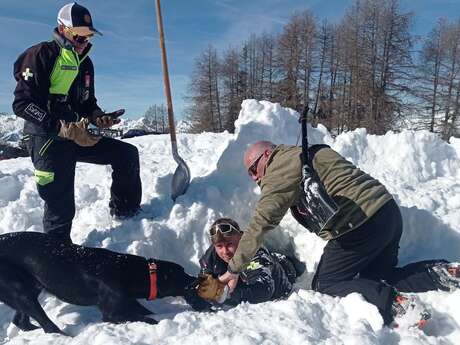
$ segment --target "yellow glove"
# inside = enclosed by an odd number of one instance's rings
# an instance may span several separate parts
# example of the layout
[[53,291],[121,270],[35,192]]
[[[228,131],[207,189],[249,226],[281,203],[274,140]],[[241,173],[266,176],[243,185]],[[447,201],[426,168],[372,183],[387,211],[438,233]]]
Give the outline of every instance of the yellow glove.
[[66,122],[62,120],[60,121],[61,125],[58,135],[60,137],[71,140],[80,146],[85,147],[93,146],[98,143],[101,137],[96,137],[87,132],[88,120],[83,117],[80,121],[76,122]]
[[224,302],[228,294],[228,290],[227,285],[219,281],[219,279],[215,278],[210,274],[203,274],[199,276],[200,281],[198,285],[197,292],[200,297],[207,300],[211,300],[220,303]]

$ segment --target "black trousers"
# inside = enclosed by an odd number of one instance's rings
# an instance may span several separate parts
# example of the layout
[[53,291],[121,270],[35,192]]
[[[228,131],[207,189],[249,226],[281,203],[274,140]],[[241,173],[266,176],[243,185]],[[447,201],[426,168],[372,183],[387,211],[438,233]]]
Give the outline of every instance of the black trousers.
[[[95,145],[91,147],[82,147],[70,141],[39,136],[30,136],[28,147],[35,170],[38,193],[45,202],[43,224],[45,232],[61,237],[64,241],[70,241],[70,233],[73,219],[75,214],[74,185],[76,162],[84,162],[105,165],[110,164],[113,170],[112,174],[111,197],[109,206],[113,209],[115,214],[128,212],[139,208],[142,190],[139,172],[139,155],[136,147],[125,142],[109,138],[103,138]],[[101,178],[97,175],[92,178]]]
[[331,240],[326,245],[312,283],[312,288],[317,291],[335,296],[345,296],[353,292],[361,293],[367,301],[377,306],[386,324],[392,322],[391,307],[397,290],[403,292],[423,292],[440,288],[429,272],[428,268],[444,260],[435,260],[416,262],[403,267],[397,268],[399,244],[402,232],[402,220],[400,211],[395,201],[391,200],[384,205],[379,211],[361,226],[337,239]]

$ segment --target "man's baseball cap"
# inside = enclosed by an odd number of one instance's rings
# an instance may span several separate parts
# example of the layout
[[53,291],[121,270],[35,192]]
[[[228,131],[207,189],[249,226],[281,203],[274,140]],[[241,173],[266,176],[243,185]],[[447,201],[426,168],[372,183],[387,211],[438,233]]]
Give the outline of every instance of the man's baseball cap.
[[79,35],[83,36],[87,36],[95,34],[103,35],[98,30],[94,28],[92,20],[90,13],[88,9],[80,5],[75,2],[64,5],[59,11],[57,18],[57,22],[67,27],[72,28],[72,31]]

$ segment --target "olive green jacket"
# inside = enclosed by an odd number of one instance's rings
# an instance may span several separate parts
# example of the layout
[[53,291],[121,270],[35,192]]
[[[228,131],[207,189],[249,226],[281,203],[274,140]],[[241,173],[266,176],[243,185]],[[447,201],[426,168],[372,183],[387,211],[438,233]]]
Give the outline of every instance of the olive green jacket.
[[[261,196],[251,219],[239,243],[238,249],[229,264],[229,272],[241,272],[251,260],[262,243],[265,232],[276,227],[290,208],[298,203],[300,195],[300,185],[302,177],[301,147],[279,145],[274,150],[268,160],[265,175],[260,182]],[[339,207],[339,211],[329,223],[318,235],[325,240],[333,239],[359,227],[388,201],[393,198],[382,184],[350,163],[333,150],[326,147],[319,150],[313,157],[313,166],[328,193],[332,197]]]

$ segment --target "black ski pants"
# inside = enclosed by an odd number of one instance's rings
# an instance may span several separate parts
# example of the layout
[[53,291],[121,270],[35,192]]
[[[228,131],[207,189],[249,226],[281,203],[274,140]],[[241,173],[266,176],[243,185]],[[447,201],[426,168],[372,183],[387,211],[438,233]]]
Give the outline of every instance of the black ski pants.
[[440,288],[430,274],[428,268],[443,260],[421,261],[397,269],[399,244],[402,232],[402,219],[400,211],[395,201],[391,200],[384,205],[380,210],[362,225],[356,229],[336,239],[329,241],[325,247],[312,283],[312,288],[317,291],[334,296],[345,296],[353,292],[361,293],[367,301],[377,306],[386,324],[392,322],[391,307],[397,290],[403,292],[423,292]]
[[[28,147],[35,170],[38,193],[45,203],[44,210],[43,224],[45,232],[61,237],[63,241],[71,242],[70,233],[73,219],[75,214],[74,185],[76,162],[84,162],[104,165],[111,164],[112,170],[111,199],[109,205],[113,210],[115,214],[119,213],[123,214],[138,209],[140,205],[142,191],[139,170],[139,155],[136,147],[128,143],[110,138],[103,138],[95,145],[91,147],[82,147],[71,141],[41,136],[31,135],[28,142]],[[101,176],[91,176],[96,179]]]

